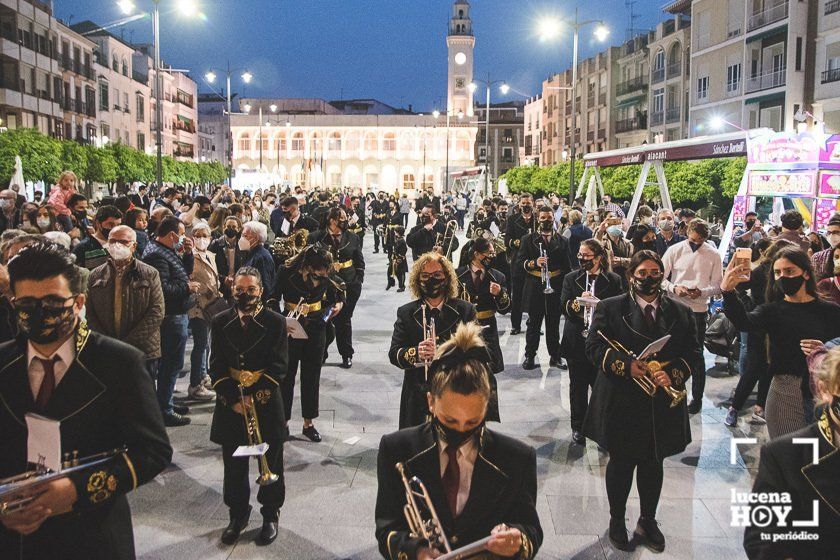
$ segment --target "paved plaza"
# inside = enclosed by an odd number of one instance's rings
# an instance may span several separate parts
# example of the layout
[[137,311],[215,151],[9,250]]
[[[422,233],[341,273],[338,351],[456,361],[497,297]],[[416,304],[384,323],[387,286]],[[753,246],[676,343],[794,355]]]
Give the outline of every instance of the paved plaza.
[[[351,371],[336,367],[340,359],[333,345],[321,382],[321,417],[315,422],[325,439],[320,445],[302,439],[297,394],[290,429],[295,439],[285,445],[286,504],[281,510],[279,538],[267,548],[253,544],[261,523],[254,491],[251,524],[234,547],[221,545],[219,537],[229,518],[222,501],[222,464],[220,448],[208,441],[213,403],[192,406],[192,425],[168,430],[175,452],[171,466],[153,481],[131,494],[137,553],[142,560],[281,559],[372,559],[380,557],[374,536],[374,510],[376,491],[376,455],[380,436],[396,429],[402,373],[388,362],[387,354],[397,307],[410,299],[408,292],[385,291],[386,255],[372,253],[372,235],[365,238],[366,281],[354,318],[356,353]],[[537,449],[539,482],[537,504],[545,536],[538,558],[558,559],[653,558],[701,558],[705,560],[743,558],[742,530],[729,527],[730,488],[749,489],[757,467],[758,447],[742,449],[736,465],[730,464],[731,436],[767,438],[765,427],[749,425],[744,416],[734,431],[723,425],[725,410],[717,405],[729,396],[737,378],[727,377],[724,365],[706,356],[710,372],[703,412],[691,419],[693,443],[680,455],[667,459],[664,486],[657,518],[668,542],[664,553],[655,555],[643,548],[627,553],[614,550],[605,534],[609,518],[604,479],[607,456],[589,441],[585,449],[571,444],[567,372],[548,367],[544,344],[538,356],[542,369],[526,372],[520,368],[525,342],[524,335],[508,336],[509,319],[500,319],[501,341],[508,369],[498,376],[502,423],[490,427],[523,440]],[[628,528],[632,529],[639,514],[635,487],[628,505]],[[186,378],[178,383],[181,397],[186,394]],[[256,463],[252,461],[252,474],[256,478]]]

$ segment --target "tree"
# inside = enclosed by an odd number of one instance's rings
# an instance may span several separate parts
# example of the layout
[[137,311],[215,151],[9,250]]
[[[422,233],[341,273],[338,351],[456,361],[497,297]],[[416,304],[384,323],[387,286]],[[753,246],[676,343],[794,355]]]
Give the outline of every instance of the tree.
[[88,163],[88,156],[86,151],[82,145],[72,140],[66,140],[61,142],[61,166],[62,170],[68,170],[72,171],[80,178],[84,179],[87,175]]
[[61,147],[59,141],[39,133],[36,129],[13,129],[0,134],[0,177],[4,181],[8,181],[14,173],[15,156],[21,156],[24,177],[25,181],[37,181],[41,180],[47,183],[56,181],[61,171]]
[[118,166],[112,151],[107,149],[98,148],[89,145],[84,147],[88,155],[88,167],[85,179],[89,181],[109,184],[117,180],[118,176]]

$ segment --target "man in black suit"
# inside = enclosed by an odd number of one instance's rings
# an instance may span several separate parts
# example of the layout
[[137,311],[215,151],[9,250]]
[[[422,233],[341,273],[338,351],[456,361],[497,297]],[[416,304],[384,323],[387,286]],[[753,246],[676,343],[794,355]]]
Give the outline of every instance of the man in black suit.
[[300,212],[298,200],[295,196],[288,196],[280,202],[280,207],[274,210],[270,217],[270,222],[271,228],[277,237],[287,237],[302,229],[304,229],[311,233],[319,229],[318,222],[312,218],[304,215]]
[[[448,249],[437,244],[438,242],[442,244],[446,233],[446,223],[438,219],[438,213],[432,205],[425,205],[418,217],[418,224],[413,227],[406,236],[406,243],[412,250],[412,257],[415,262],[424,254],[434,250],[442,254]],[[459,246],[456,231],[451,230],[451,239],[450,259]]]
[[[473,321],[476,316],[475,307],[470,303],[457,298],[458,282],[453,265],[439,254],[430,251],[414,263],[409,280],[409,289],[416,299],[398,308],[388,356],[392,364],[404,370],[404,377],[401,396],[399,428],[421,425],[426,421],[427,409],[425,400],[427,372],[423,362],[430,362],[440,341],[447,340],[460,323]],[[423,320],[424,310],[426,324],[430,326],[434,320],[436,339],[430,339],[423,331]]]
[[148,211],[151,201],[148,195],[148,187],[145,185],[139,185],[136,193],[129,194],[129,197],[135,207],[143,209]]
[[20,336],[0,346],[0,435],[0,478],[20,474],[27,466],[28,435],[25,416],[32,412],[60,422],[61,455],[78,453],[79,459],[117,449],[123,450],[106,461],[68,473],[40,488],[45,491],[20,511],[0,516],[0,558],[89,560],[133,559],[135,555],[131,517],[126,494],[157,476],[170,462],[172,453],[151,380],[145,370],[143,354],[131,346],[88,329],[80,317],[86,296],[70,289],[78,284],[79,270],[68,251],[47,241],[24,248],[8,265]]
[[348,230],[358,236],[362,247],[366,231],[366,217],[365,208],[362,202],[363,198],[359,196],[353,196],[351,199],[351,206],[348,210],[348,218],[349,222],[348,226]]
[[377,229],[378,225],[386,225],[389,205],[384,192],[379,192],[376,200],[371,201],[371,225],[374,231],[374,253],[378,253],[381,240],[384,249],[386,241],[384,236],[380,235]]
[[505,240],[507,252],[511,268],[511,330],[510,334],[515,335],[521,333],[521,323],[523,311],[523,294],[525,283],[525,271],[517,265],[517,257],[522,238],[527,234],[535,231],[537,226],[535,217],[533,196],[527,192],[522,192],[519,198],[519,211],[505,222]]
[[[454,335],[440,347],[438,357],[430,366],[431,381],[426,403],[432,421],[384,436],[380,444],[377,463],[378,490],[376,506],[376,536],[382,556],[388,560],[429,559],[446,551],[445,541],[453,551],[491,536],[483,549],[495,556],[528,560],[536,555],[542,542],[543,534],[535,505],[537,485],[535,449],[512,438],[492,431],[484,426],[491,394],[487,351],[481,338],[479,324],[460,324]],[[417,477],[427,488],[445,538],[428,541],[413,533],[405,517],[406,494],[398,463],[407,479]]]
[[263,288],[258,270],[245,266],[235,274],[233,290],[236,306],[213,318],[209,371],[217,396],[210,436],[211,441],[222,446],[224,465],[224,503],[229,507],[230,521],[222,536],[222,543],[233,544],[247,525],[251,510],[250,500],[249,458],[232,456],[239,445],[248,445],[242,400],[256,414],[262,439],[268,446],[265,456],[268,470],[279,477],[277,481],[259,487],[257,498],[262,506],[263,525],[257,542],[268,545],[276,539],[279,510],[285,501],[285,486],[283,472],[283,449],[285,418],[280,382],[287,372],[288,354],[288,340],[285,317],[261,306]]

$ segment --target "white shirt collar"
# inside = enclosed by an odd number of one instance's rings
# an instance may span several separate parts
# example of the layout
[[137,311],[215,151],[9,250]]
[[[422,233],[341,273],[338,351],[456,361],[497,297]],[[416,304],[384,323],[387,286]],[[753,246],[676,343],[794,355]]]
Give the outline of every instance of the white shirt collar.
[[653,302],[649,302],[641,298],[638,294],[634,294],[635,299],[640,308],[643,310],[649,305],[653,305],[655,311],[659,309],[660,303],[660,297],[656,298]]
[[75,336],[70,336],[52,355],[48,356],[43,355],[35,349],[31,342],[27,341],[27,367],[31,366],[33,359],[37,357],[45,361],[50,361],[54,356],[58,356],[59,360],[63,363],[64,367],[68,368],[75,358]]

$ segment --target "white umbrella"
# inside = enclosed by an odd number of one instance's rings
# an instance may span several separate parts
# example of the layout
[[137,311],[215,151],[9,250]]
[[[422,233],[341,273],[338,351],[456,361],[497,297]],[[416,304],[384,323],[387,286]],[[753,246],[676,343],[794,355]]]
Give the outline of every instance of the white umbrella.
[[19,186],[18,192],[22,194],[26,194],[26,187],[23,175],[22,166],[22,161],[20,156],[15,156],[14,172],[10,182],[9,188],[15,185]]

